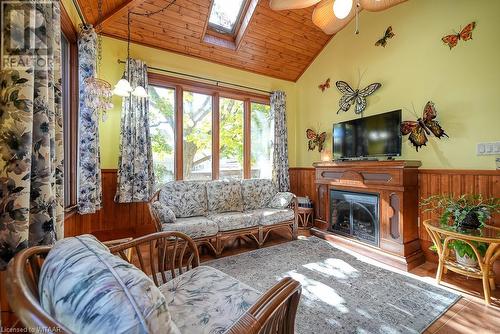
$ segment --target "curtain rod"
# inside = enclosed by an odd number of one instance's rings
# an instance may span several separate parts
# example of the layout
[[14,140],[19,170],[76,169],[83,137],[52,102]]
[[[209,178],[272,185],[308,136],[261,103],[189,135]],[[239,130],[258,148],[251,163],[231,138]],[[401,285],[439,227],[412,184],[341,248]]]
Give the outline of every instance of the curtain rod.
[[[261,92],[267,94],[271,94],[271,92],[270,91],[262,90],[257,88],[241,85],[223,81],[216,80],[209,78],[198,76],[180,72],[173,71],[161,68],[153,67],[148,66],[148,68],[153,70],[158,71],[164,72],[177,75],[180,75],[192,78],[201,80],[210,81],[214,83],[218,86],[220,84],[237,87],[245,89],[250,90]],[[127,63],[124,60],[118,59],[118,63],[123,64]]]
[[78,15],[81,21],[84,26],[87,25],[87,24],[83,15],[80,7],[77,0],[72,0],[72,2],[76,9]]

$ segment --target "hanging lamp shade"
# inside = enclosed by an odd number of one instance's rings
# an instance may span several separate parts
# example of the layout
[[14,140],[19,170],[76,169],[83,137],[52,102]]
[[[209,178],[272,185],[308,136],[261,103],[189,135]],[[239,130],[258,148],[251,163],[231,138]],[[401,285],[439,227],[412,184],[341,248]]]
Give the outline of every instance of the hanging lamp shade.
[[137,86],[133,91],[131,94],[134,96],[142,98],[144,98],[148,97],[148,94],[144,87],[140,86]]
[[314,5],[320,2],[322,0],[270,0],[269,3],[270,8],[274,10],[289,10],[306,8]]
[[[336,33],[346,26],[355,16],[356,11],[354,7],[344,19],[340,19],[336,17],[333,13],[333,6],[334,0],[323,0],[315,7],[312,15],[312,19],[313,23],[317,26],[326,34],[332,35]],[[361,7],[359,10],[361,11]]]

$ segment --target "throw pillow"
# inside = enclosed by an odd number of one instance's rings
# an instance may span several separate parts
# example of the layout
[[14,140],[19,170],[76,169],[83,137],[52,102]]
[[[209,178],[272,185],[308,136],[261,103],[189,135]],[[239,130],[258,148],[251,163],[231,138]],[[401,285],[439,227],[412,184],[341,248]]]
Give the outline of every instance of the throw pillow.
[[290,204],[294,198],[294,194],[289,192],[277,192],[271,200],[268,205],[269,208],[282,209],[287,208]]
[[176,216],[172,209],[166,205],[158,201],[157,201],[152,204],[154,212],[155,212],[161,224],[168,223],[175,223],[176,221]]

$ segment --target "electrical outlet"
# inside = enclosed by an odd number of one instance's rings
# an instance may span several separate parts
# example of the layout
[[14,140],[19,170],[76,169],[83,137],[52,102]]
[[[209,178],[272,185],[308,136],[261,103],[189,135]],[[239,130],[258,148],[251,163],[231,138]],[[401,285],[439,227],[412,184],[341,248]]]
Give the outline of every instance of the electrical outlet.
[[496,142],[482,143],[477,143],[477,147],[476,151],[477,155],[500,155],[500,141]]

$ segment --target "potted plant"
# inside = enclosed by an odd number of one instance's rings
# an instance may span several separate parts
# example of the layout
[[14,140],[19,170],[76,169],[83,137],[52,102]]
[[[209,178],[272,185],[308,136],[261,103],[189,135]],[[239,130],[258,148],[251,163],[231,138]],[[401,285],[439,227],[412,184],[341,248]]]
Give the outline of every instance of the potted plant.
[[[439,221],[442,226],[453,226],[458,229],[471,230],[481,228],[491,217],[493,213],[500,212],[500,198],[495,198],[483,199],[482,195],[462,195],[456,198],[449,195],[434,195],[422,200],[420,205],[426,208],[425,211],[443,210]],[[477,258],[472,248],[465,242],[458,240],[454,240],[449,243],[449,247],[454,248],[457,259],[457,262],[463,265],[472,267],[477,266]],[[476,242],[472,242],[479,252],[483,257],[487,248],[487,244]]]

